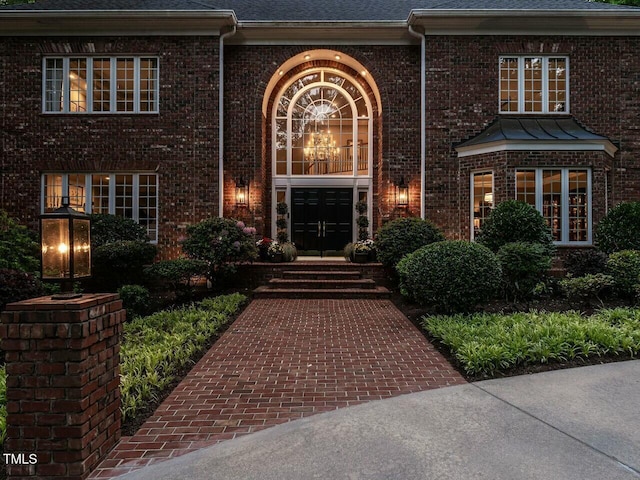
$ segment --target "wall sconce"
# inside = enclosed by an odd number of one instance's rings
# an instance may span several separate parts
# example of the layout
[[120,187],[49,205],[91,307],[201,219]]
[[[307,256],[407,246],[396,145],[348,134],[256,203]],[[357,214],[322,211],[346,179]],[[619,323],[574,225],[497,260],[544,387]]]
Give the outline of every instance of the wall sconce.
[[239,180],[236,183],[236,188],[235,192],[236,198],[236,207],[247,207],[249,200],[249,183],[241,176]]
[[54,295],[52,299],[60,299],[77,298],[82,295],[72,293],[74,281],[80,278],[86,278],[91,276],[90,217],[71,208],[68,196],[63,196],[61,207],[50,213],[40,215],[41,249],[41,276],[42,280],[57,281],[61,283],[62,295]]
[[400,183],[396,187],[396,203],[398,207],[407,207],[409,202],[409,187],[405,183],[404,177],[401,177]]

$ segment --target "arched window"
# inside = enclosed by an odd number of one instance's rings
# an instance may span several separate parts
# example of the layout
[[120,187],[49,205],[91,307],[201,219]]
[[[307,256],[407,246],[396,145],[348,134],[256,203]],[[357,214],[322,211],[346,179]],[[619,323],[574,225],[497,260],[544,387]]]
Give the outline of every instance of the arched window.
[[370,173],[371,141],[371,106],[360,86],[340,72],[327,69],[320,69],[306,72],[293,79],[283,90],[277,101],[274,123],[275,169],[276,176],[306,176],[311,175],[366,176]]

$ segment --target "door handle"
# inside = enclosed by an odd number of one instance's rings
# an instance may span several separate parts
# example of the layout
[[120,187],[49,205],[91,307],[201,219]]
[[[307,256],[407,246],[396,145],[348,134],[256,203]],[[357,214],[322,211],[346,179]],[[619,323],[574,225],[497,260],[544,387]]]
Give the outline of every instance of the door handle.
[[323,223],[323,228],[322,226],[323,230],[323,238],[326,238],[326,221],[321,222]]
[[322,233],[321,227],[321,223],[319,220],[317,223],[317,237],[321,237],[321,231]]

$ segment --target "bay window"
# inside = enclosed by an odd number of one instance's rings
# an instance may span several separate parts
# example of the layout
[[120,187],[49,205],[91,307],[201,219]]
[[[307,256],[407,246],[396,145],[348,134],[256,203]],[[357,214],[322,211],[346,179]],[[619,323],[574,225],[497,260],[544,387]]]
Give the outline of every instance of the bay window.
[[494,201],[493,172],[478,172],[471,175],[471,239],[475,238],[481,229],[484,222],[489,215],[494,205]]
[[540,168],[536,169],[524,169],[516,171],[516,199],[531,205],[540,212],[551,229],[554,241],[561,244],[590,244],[592,240],[591,217],[591,170],[582,168]]

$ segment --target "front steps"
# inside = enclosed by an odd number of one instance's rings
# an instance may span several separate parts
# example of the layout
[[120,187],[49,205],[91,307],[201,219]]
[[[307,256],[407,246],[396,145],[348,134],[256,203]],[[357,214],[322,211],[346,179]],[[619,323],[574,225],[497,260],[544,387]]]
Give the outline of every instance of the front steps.
[[343,299],[373,299],[390,298],[391,292],[385,287],[377,285],[375,280],[364,277],[363,271],[352,264],[347,263],[322,265],[318,263],[310,264],[305,269],[305,265],[297,262],[288,266],[296,265],[294,268],[283,270],[278,278],[272,278],[267,285],[260,286],[253,291],[253,297],[257,299],[274,298]]

